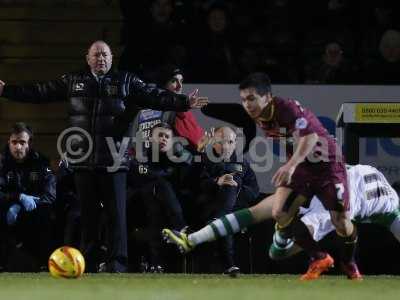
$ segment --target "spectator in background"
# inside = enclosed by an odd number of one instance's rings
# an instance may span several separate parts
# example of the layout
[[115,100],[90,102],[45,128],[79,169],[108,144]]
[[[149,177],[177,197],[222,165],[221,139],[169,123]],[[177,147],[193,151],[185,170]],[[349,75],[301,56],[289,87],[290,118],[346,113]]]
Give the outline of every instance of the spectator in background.
[[337,42],[333,42],[325,45],[325,50],[322,56],[319,61],[310,64],[305,66],[305,83],[312,84],[342,84],[351,83],[353,79],[355,73],[354,69],[350,64],[344,57],[342,48]]
[[[186,27],[181,22],[181,18],[177,17],[176,6],[175,0],[152,0],[144,17],[142,24],[137,24],[137,27],[126,29],[131,33],[126,42],[126,47],[122,55],[120,63],[120,69],[131,71],[140,75],[143,79],[148,80],[154,77],[157,72],[159,66],[165,64],[170,58],[172,52],[176,55],[171,57],[180,62],[185,60],[186,52],[186,48],[183,42],[183,38]],[[179,51],[174,52],[172,51],[178,47]],[[177,52],[182,52],[179,57]]]
[[[227,83],[236,81],[238,77],[238,73],[230,23],[230,17],[227,8],[222,5],[213,5],[208,11],[205,18],[205,30],[200,31],[197,43],[193,43],[192,56],[193,75],[196,82],[211,83]],[[201,63],[197,60],[201,56]]]
[[[396,0],[386,0],[382,1],[365,1],[363,5],[359,6],[355,12],[359,14],[361,21],[360,31],[358,33],[361,38],[361,47],[360,52],[364,59],[371,59],[376,58],[377,55],[376,50],[378,47],[383,34],[388,30],[398,28],[399,22],[397,17],[395,17],[395,4]],[[357,32],[353,38],[357,39]]]
[[123,25],[121,29],[121,42],[124,46],[128,44],[132,38],[132,31],[140,26],[148,20],[148,0],[134,0],[136,1],[128,0],[119,0],[120,7],[120,11],[123,18]]
[[33,134],[31,128],[23,123],[16,123],[12,128],[7,145],[2,153],[0,165],[0,247],[4,247],[3,251],[5,255],[0,258],[4,264],[16,246],[23,247],[36,257],[41,268],[46,266],[48,257],[52,248],[52,216],[56,194],[56,180],[49,166],[48,160],[32,148]]
[[178,42],[181,37],[183,28],[176,21],[174,18],[175,10],[175,0],[153,0],[150,7],[151,21],[144,26],[146,44],[144,44],[144,55],[141,59],[144,63],[144,78],[151,78],[151,72],[157,72],[160,65],[165,64],[167,59],[165,50],[171,47]]
[[277,83],[290,83],[297,82],[297,73],[291,63],[293,52],[293,44],[289,37],[283,32],[276,33],[276,36],[270,36],[269,40],[275,40],[267,46],[267,41],[265,37],[267,34],[261,30],[255,30],[247,35],[246,41],[243,47],[239,50],[238,61],[238,69],[242,77],[254,72],[268,72],[277,78]]
[[380,42],[379,47],[379,56],[376,60],[371,62],[367,64],[365,72],[366,78],[367,83],[374,84],[400,84],[400,32],[396,30],[387,30],[383,35]]

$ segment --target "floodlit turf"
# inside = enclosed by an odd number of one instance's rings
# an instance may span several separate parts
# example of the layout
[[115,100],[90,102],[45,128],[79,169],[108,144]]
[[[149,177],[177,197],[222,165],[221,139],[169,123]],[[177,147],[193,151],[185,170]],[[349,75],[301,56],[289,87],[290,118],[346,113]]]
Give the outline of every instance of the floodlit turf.
[[112,275],[101,274],[95,275],[85,275],[79,279],[53,279],[47,273],[35,274],[21,274],[1,273],[0,278],[0,300],[33,300],[46,299],[59,300],[66,299],[109,300],[136,299],[167,300],[172,299],[185,300],[208,299],[229,300],[242,300],[246,299],[259,300],[284,300],[315,299],[319,300],[332,299],[338,300],[400,299],[400,277],[388,276],[366,276],[363,282],[351,282],[344,277],[326,276],[319,280],[311,282],[299,282],[298,276],[288,275],[243,275],[235,279],[228,278],[221,275],[179,275],[173,274],[151,275],[144,274]]

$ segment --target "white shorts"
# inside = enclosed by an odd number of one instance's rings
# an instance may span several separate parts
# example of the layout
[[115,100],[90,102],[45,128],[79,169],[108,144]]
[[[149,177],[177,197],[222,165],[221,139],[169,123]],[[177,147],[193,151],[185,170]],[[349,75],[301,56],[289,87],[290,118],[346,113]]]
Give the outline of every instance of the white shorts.
[[323,206],[321,202],[315,196],[312,200],[308,209],[301,208],[300,213],[304,214],[301,220],[307,227],[311,227],[313,232],[312,235],[315,241],[319,241],[332,231],[336,229],[335,228],[331,221],[330,214]]
[[[325,209],[320,201],[314,196],[308,209],[301,208],[300,213],[305,215],[300,220],[306,225],[312,228],[314,240],[319,241],[332,231],[336,229],[335,228],[331,221],[329,212]],[[382,225],[390,226],[390,224],[384,224],[385,219],[391,220],[393,218],[389,215],[399,208],[398,198],[388,199],[387,197],[386,201],[381,201],[384,199],[379,199],[369,200],[368,209],[363,211],[363,215],[361,217],[360,212],[350,209],[349,216],[351,220],[354,220],[360,223],[376,223]]]

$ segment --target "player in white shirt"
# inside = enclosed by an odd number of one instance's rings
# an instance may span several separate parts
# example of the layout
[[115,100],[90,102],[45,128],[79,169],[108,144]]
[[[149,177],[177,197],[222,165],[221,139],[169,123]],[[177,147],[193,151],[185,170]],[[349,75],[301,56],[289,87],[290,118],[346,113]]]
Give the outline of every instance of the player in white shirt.
[[[358,165],[354,166],[348,166],[347,174],[350,198],[350,209],[349,213],[352,220],[357,223],[371,223],[383,226],[390,230],[396,239],[400,242],[400,219],[399,198],[396,192],[390,185],[382,173],[372,166],[364,165]],[[331,222],[329,213],[323,206],[318,198],[314,197],[311,202],[309,208],[301,208],[300,212],[301,220],[307,227],[315,240],[319,241],[332,231],[336,229]],[[277,260],[287,258],[303,250],[292,240],[281,238],[276,230],[273,239],[273,243],[269,250],[270,257]]]

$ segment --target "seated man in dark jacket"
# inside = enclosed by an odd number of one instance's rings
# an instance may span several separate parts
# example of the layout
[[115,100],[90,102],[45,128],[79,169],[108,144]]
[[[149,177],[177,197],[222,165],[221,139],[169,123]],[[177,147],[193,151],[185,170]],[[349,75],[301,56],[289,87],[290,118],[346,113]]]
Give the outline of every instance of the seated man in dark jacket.
[[[200,180],[200,195],[198,199],[198,205],[200,205],[201,217],[204,221],[220,217],[233,211],[233,208],[238,205],[244,206],[257,200],[259,189],[254,172],[252,170],[247,160],[240,160],[236,155],[236,133],[232,128],[224,126],[216,129],[212,141],[212,147],[207,151],[203,169]],[[225,273],[234,276],[239,272],[239,268],[235,266],[234,260],[233,243],[233,236],[228,236],[220,242],[219,247],[220,253],[225,270]]]
[[25,249],[31,250],[33,254],[37,257],[41,266],[45,266],[51,249],[51,214],[56,196],[56,181],[54,176],[49,168],[49,162],[41,155],[32,149],[32,140],[33,134],[30,128],[23,123],[16,123],[13,127],[6,147],[2,154],[0,166],[0,232],[1,244],[5,253],[2,259],[7,258],[9,254],[7,250],[11,251],[13,246],[15,250],[16,242],[19,246],[24,245]]
[[163,263],[160,256],[161,236],[161,229],[167,224],[176,230],[180,231],[184,229],[187,225],[185,221],[181,204],[179,197],[179,191],[183,189],[189,173],[192,156],[182,145],[173,141],[174,135],[173,128],[167,123],[157,123],[152,129],[151,134],[151,147],[145,149],[144,157],[140,160],[132,160],[131,169],[129,179],[130,185],[136,188],[146,210],[146,222],[149,228],[150,264],[150,272],[163,272]]

